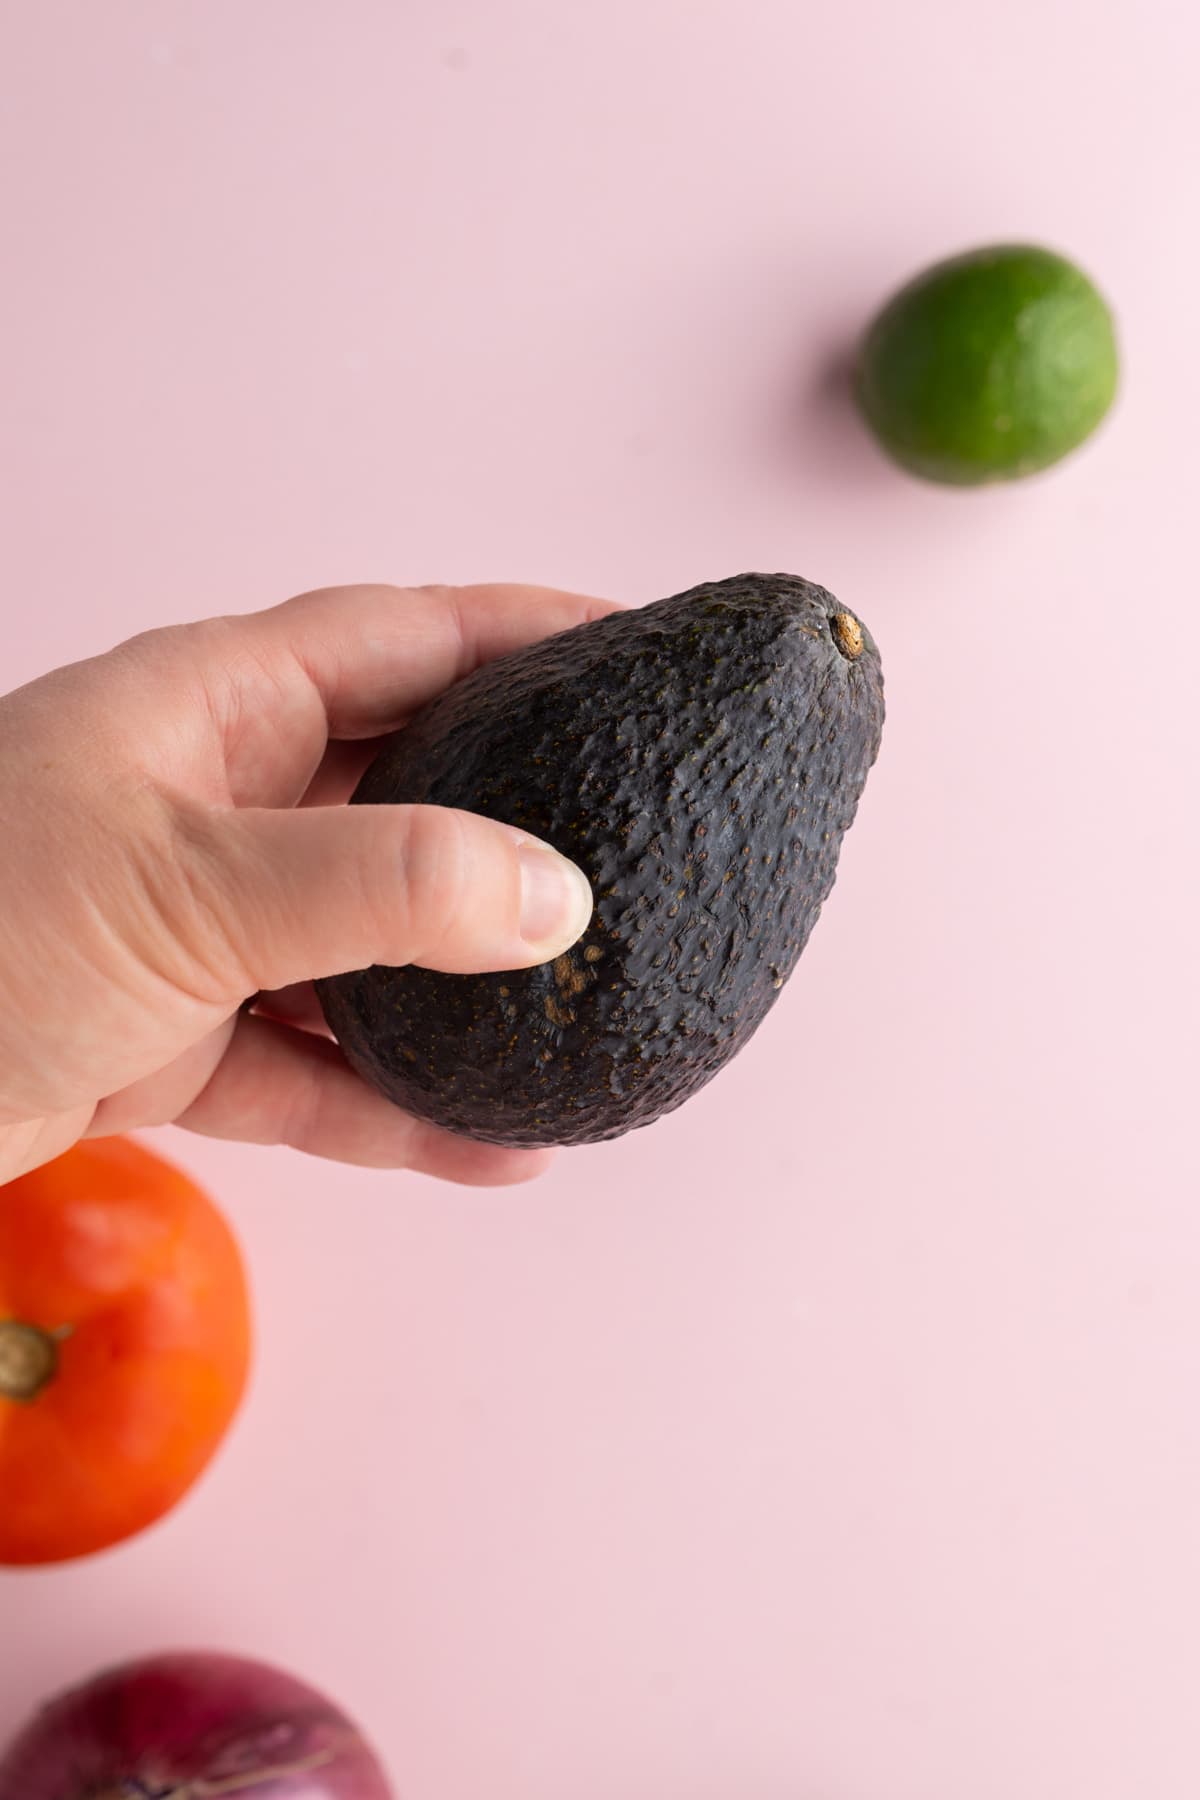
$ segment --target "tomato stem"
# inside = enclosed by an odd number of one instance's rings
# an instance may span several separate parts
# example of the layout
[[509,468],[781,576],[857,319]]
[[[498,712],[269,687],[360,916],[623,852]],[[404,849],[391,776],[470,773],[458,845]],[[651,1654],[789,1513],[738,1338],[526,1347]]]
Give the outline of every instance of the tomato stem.
[[54,1378],[59,1366],[58,1335],[16,1320],[0,1320],[0,1397],[20,1403],[32,1402]]

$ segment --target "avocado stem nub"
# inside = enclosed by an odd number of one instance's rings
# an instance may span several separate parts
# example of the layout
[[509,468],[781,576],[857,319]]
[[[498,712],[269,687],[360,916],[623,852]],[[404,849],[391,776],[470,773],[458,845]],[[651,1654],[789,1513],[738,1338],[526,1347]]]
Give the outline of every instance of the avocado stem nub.
[[834,615],[831,622],[834,638],[838,648],[847,659],[853,661],[859,657],[864,647],[864,640],[862,628],[857,619],[849,612],[841,611]]

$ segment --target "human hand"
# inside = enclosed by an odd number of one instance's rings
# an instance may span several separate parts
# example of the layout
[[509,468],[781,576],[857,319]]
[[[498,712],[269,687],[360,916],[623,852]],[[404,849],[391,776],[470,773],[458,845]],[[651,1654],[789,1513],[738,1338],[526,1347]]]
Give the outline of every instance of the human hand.
[[353,1075],[323,1027],[311,979],[377,962],[465,973],[531,966],[559,955],[585,930],[592,901],[582,872],[524,833],[474,815],[431,807],[344,806],[379,737],[480,662],[612,610],[608,603],[527,587],[429,588],[353,587],[309,593],[264,612],[151,631],[105,655],[56,671],[0,701],[0,1181],[48,1160],[77,1140],[170,1121],[207,1135],[290,1145],[319,1156],[485,1184],[521,1180],[544,1166],[546,1153],[497,1149],[450,1136],[401,1112]]

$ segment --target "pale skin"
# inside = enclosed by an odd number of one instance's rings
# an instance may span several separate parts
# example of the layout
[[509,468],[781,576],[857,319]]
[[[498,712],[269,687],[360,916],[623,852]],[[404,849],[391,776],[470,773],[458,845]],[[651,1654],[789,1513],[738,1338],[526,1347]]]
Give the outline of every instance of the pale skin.
[[46,1162],[79,1140],[170,1122],[206,1135],[288,1146],[320,1157],[486,1185],[523,1180],[545,1168],[548,1152],[497,1149],[451,1136],[406,1115],[352,1074],[324,1027],[311,984],[318,977],[380,961],[461,973],[532,966],[556,957],[583,933],[592,903],[583,874],[545,846],[504,824],[436,807],[349,807],[344,804],[377,739],[470,669],[527,643],[614,610],[609,603],[552,590],[512,586],[402,589],[363,585],[309,593],[266,611],[148,632],[93,660],[65,667],[0,700],[0,1181]]

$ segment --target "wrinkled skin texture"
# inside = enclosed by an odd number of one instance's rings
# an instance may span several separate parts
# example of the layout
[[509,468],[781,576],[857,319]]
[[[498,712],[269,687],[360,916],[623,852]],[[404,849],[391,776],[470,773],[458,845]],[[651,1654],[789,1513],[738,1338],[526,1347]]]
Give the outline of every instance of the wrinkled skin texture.
[[374,967],[318,984],[325,1013],[351,1065],[410,1113],[483,1141],[512,1146],[587,1142],[617,1136],[683,1103],[749,1040],[792,971],[833,883],[838,853],[879,746],[883,718],[882,669],[869,632],[838,642],[847,611],[825,590],[791,576],[746,575],[576,628],[504,658],[458,684],[424,710],[374,762],[353,796],[357,803],[429,802],[464,807],[537,833],[584,868],[597,904],[584,939],[554,962],[516,973],[457,977],[415,968]]
[[236,1795],[252,1800],[393,1800],[377,1758],[353,1723],[319,1693],[279,1670],[231,1656],[177,1652],[117,1667],[48,1703],[0,1759],[0,1800],[215,1800]]

